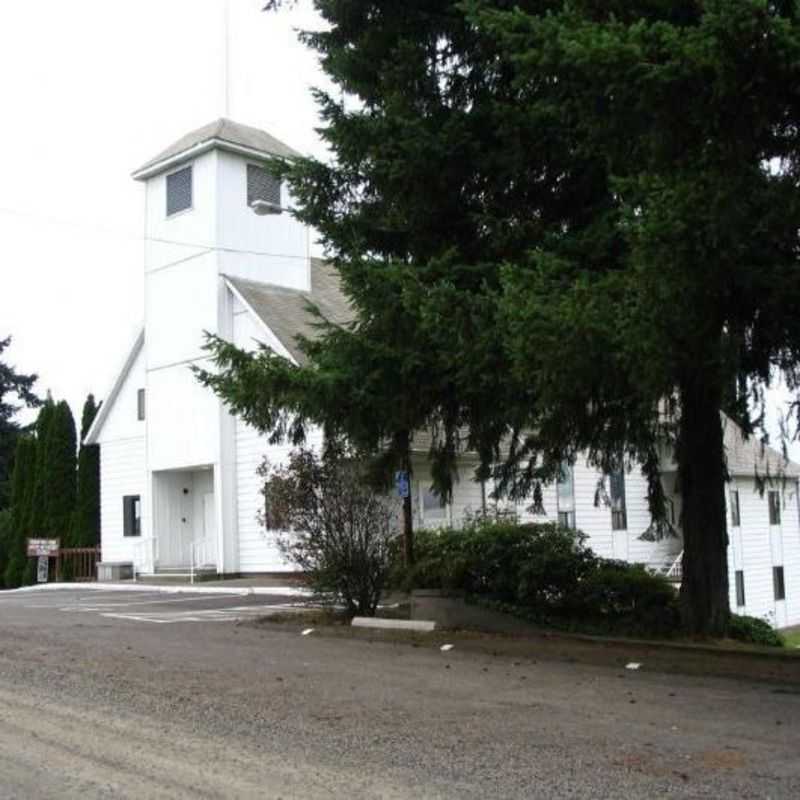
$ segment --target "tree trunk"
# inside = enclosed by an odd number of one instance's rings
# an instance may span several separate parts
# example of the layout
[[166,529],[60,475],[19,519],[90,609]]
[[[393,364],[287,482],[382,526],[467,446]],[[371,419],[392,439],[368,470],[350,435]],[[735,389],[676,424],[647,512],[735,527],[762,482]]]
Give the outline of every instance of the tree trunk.
[[406,430],[399,434],[401,450],[401,468],[408,475],[409,493],[403,500],[402,508],[403,518],[403,531],[404,561],[407,568],[414,564],[414,542],[413,521],[412,484],[411,479],[412,475],[410,453],[410,435]]
[[707,380],[699,368],[680,385],[680,422],[676,451],[682,507],[682,522],[684,546],[680,600],[683,623],[688,633],[715,636],[725,635],[730,616],[727,553],[728,544],[725,499],[725,477],[723,434],[720,413],[722,394],[720,389]]

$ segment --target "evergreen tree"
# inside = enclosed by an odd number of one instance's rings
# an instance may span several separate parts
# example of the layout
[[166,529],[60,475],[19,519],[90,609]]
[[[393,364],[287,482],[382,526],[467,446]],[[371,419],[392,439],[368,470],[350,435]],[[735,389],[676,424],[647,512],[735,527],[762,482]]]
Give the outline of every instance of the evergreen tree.
[[[37,375],[24,375],[16,372],[13,367],[2,361],[2,354],[10,346],[11,338],[0,339],[0,510],[8,506],[10,489],[9,482],[13,466],[13,455],[21,428],[13,419],[21,405],[31,408],[39,404],[39,400],[34,393],[32,388],[37,379]],[[10,396],[18,398],[18,403],[9,402]]]
[[70,531],[76,500],[77,478],[77,437],[74,419],[67,401],[59,401],[55,406],[52,420],[48,429],[45,451],[44,482],[46,487],[43,535],[52,538],[58,538],[69,544]]
[[84,440],[99,410],[93,395],[89,394],[84,404],[81,421],[81,441],[78,459],[77,488],[76,504],[72,524],[69,544],[74,547],[85,547],[96,546],[100,539],[100,454],[98,445],[85,445]]
[[[447,494],[460,446],[478,451],[483,471],[501,461],[500,488],[522,494],[560,473],[562,461],[584,451],[604,471],[642,463],[655,524],[663,522],[665,509],[658,468],[663,445],[671,445],[678,461],[685,551],[682,608],[688,631],[723,633],[729,616],[724,501],[725,460],[719,411],[731,406],[730,387],[735,384],[734,415],[752,431],[751,398],[761,399],[772,374],[783,373],[791,390],[800,389],[800,273],[798,269],[800,104],[795,91],[800,71],[799,3],[758,0],[654,1],[473,0],[466,2],[316,0],[327,29],[303,35],[336,86],[358,102],[318,93],[332,164],[305,159],[272,167],[291,184],[299,217],[317,228],[357,313],[351,338],[373,337],[357,346],[389,357],[356,365],[349,378],[393,389],[375,396],[375,415],[419,401],[414,418],[436,423],[432,455],[439,490]],[[256,410],[280,399],[283,389],[261,357],[247,358],[217,342],[218,391]],[[397,366],[417,383],[391,382]],[[379,321],[391,319],[406,338],[401,340]],[[336,353],[322,352],[318,366],[336,362]],[[319,346],[338,349],[337,337],[329,336]]]
[[25,435],[18,439],[14,457],[14,467],[11,484],[11,504],[8,513],[9,518],[8,523],[6,545],[7,558],[2,573],[3,583],[6,588],[12,588],[21,585],[27,564],[27,540],[31,535],[28,523],[35,485],[36,467],[37,443],[33,436]]
[[45,536],[46,520],[46,506],[48,490],[47,475],[47,443],[49,439],[50,430],[55,414],[56,405],[49,391],[37,418],[35,426],[35,480],[30,504],[27,507],[27,526],[30,537],[41,538]]

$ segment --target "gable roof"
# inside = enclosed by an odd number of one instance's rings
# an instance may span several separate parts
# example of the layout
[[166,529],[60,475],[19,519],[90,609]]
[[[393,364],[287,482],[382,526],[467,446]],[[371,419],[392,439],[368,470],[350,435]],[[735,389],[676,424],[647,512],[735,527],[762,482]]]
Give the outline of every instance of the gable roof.
[[788,459],[775,449],[762,443],[756,435],[745,438],[741,428],[732,420],[723,414],[723,432],[728,470],[731,476],[753,477],[757,474],[761,477],[771,476],[800,477],[800,466]]
[[138,180],[143,180],[157,173],[216,147],[222,149],[254,156],[276,156],[286,158],[297,158],[300,154],[265,131],[224,118],[220,118],[185,135],[133,172],[133,177]]
[[138,332],[133,344],[128,353],[110,390],[104,399],[97,414],[84,439],[84,444],[97,444],[97,440],[103,425],[111,410],[132,367],[144,345],[145,328],[141,328]]
[[351,321],[354,315],[349,302],[341,290],[339,278],[334,269],[320,259],[311,258],[311,292],[305,292],[230,276],[224,277],[249,308],[276,337],[298,364],[302,365],[307,360],[296,342],[299,335],[312,339],[317,333],[314,319],[307,309],[308,302],[317,306],[325,318],[336,324],[343,325]]

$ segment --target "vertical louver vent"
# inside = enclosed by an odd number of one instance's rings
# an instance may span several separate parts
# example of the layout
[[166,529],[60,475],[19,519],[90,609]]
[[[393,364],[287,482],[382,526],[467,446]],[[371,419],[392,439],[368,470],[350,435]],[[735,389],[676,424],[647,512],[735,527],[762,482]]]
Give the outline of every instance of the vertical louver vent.
[[276,213],[280,211],[281,201],[280,181],[264,168],[249,164],[247,168],[247,206],[252,206],[254,202],[260,201],[272,205]]
[[192,207],[192,168],[189,166],[167,176],[167,216],[169,216]]

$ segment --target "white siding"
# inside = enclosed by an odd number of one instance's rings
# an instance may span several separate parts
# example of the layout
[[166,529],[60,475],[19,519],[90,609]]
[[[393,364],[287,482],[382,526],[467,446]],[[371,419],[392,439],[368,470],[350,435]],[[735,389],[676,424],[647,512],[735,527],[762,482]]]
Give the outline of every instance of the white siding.
[[[730,575],[730,602],[732,610],[766,619],[778,627],[800,624],[800,528],[798,521],[796,486],[793,481],[781,489],[782,498],[781,523],[777,526],[770,526],[767,494],[758,494],[754,478],[737,477],[732,482],[732,488],[738,488],[741,520],[740,528],[730,528],[728,560]],[[773,571],[774,566],[784,566],[785,599],[781,601],[774,600]],[[736,604],[735,570],[744,572],[745,606],[738,609]]]
[[[579,459],[574,468],[575,519],[577,528],[588,536],[588,545],[601,557],[621,559],[655,566],[671,563],[683,547],[679,538],[671,538],[656,542],[641,541],[639,537],[649,527],[651,520],[647,504],[647,483],[641,472],[635,469],[625,475],[627,530],[612,531],[610,508],[602,502],[595,502],[600,472]],[[475,463],[466,462],[460,470],[460,480],[454,485],[452,502],[448,510],[448,520],[453,526],[459,527],[469,515],[481,510],[481,485],[472,479]],[[514,509],[523,521],[556,521],[558,517],[558,506],[556,486],[543,486],[544,515],[534,515],[529,511],[530,501],[521,501],[515,504],[503,499],[496,504],[502,509]],[[415,502],[419,486],[427,487],[431,484],[430,471],[423,459],[417,459],[414,464]],[[491,497],[495,485],[489,480],[486,487],[486,502],[490,507],[494,502]],[[426,522],[416,501],[416,523],[423,526]]]
[[[140,495],[144,503],[146,493],[145,458],[145,442],[143,437],[105,442],[101,445],[101,536],[102,560],[108,562],[133,561],[133,545],[140,539],[123,536],[123,497],[127,495]],[[143,504],[143,514],[147,514],[147,503]]]
[[[237,497],[240,571],[244,573],[296,571],[296,567],[283,559],[276,542],[276,532],[266,530],[258,519],[263,501],[261,491],[264,481],[256,472],[266,456],[272,466],[284,463],[292,449],[291,445],[271,446],[266,438],[242,421],[237,419],[236,427],[237,477]],[[321,442],[321,432],[314,432],[309,437],[308,446],[319,446]]]

